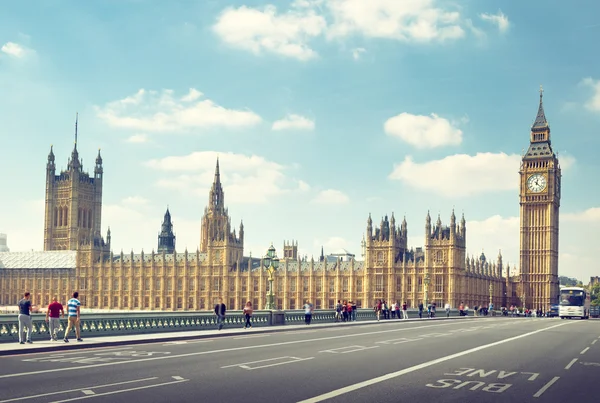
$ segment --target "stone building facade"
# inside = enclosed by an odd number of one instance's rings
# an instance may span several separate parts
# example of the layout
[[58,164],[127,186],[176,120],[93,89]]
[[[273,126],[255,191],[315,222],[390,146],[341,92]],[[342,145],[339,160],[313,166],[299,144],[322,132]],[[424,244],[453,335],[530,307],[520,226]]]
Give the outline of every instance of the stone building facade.
[[[15,304],[25,290],[31,292],[36,305],[47,305],[54,295],[64,302],[74,289],[79,291],[82,302],[87,308],[138,310],[210,310],[218,297],[222,297],[230,309],[241,309],[247,300],[259,309],[264,307],[268,290],[268,276],[260,258],[244,256],[244,225],[234,228],[227,210],[218,160],[211,190],[201,222],[201,241],[196,251],[177,252],[170,210],[166,212],[159,236],[157,252],[144,253],[114,254],[110,244],[110,228],[105,239],[100,236],[103,161],[98,153],[93,178],[83,171],[75,143],[67,170],[55,176],[53,148],[48,155],[44,244],[44,252],[0,253],[0,305]],[[442,307],[446,302],[455,308],[462,302],[471,307],[485,305],[492,301],[496,307],[514,305],[547,309],[551,302],[557,268],[558,203],[560,196],[560,168],[554,154],[539,154],[550,147],[549,133],[540,98],[540,111],[532,130],[530,151],[523,159],[521,175],[521,275],[511,276],[509,267],[504,268],[501,253],[493,263],[482,253],[480,257],[467,256],[467,225],[464,215],[458,221],[453,210],[448,225],[443,225],[440,215],[434,224],[428,212],[425,218],[425,235],[423,247],[408,248],[408,225],[405,217],[398,226],[394,214],[383,217],[377,227],[368,215],[362,253],[364,260],[322,255],[318,261],[299,257],[297,241],[284,242],[280,265],[273,282],[276,306],[280,309],[298,309],[308,300],[318,309],[333,308],[337,300],[353,300],[360,307],[371,307],[376,299],[405,303],[414,308],[426,299]],[[552,191],[534,193],[529,178],[538,173],[545,177]]]

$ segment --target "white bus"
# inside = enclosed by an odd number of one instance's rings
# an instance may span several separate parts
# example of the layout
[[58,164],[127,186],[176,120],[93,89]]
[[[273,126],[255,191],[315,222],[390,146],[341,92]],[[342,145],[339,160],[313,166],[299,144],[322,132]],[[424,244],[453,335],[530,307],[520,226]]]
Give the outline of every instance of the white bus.
[[560,289],[559,308],[559,316],[561,319],[577,317],[583,319],[589,319],[589,312],[591,297],[584,288],[578,287],[564,287]]

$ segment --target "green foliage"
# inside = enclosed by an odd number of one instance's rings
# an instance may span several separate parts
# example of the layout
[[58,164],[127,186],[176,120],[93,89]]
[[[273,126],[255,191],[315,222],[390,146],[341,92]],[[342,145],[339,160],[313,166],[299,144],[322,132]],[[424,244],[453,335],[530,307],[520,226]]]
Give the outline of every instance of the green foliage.
[[579,281],[575,278],[571,278],[564,276],[559,276],[559,282],[561,286],[577,286],[580,281]]
[[591,303],[593,305],[600,305],[600,284],[596,284],[590,289]]

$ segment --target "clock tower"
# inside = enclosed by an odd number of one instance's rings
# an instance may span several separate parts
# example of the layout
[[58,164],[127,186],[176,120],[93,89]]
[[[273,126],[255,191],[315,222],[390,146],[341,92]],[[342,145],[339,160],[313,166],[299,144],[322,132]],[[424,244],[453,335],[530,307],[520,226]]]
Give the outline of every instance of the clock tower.
[[551,146],[550,129],[543,108],[543,91],[540,87],[540,96],[538,112],[531,130],[529,147],[522,159],[520,170],[520,243],[521,295],[517,295],[526,308],[548,310],[551,304],[557,303],[559,291],[558,268],[560,192],[561,186],[561,171],[558,159]]

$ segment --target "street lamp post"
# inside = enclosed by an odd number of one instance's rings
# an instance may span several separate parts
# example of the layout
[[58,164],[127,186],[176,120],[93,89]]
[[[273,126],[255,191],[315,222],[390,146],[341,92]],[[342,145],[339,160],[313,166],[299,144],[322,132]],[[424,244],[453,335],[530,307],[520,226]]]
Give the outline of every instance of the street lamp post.
[[523,309],[524,312],[526,308],[525,305],[525,293],[523,293],[521,297],[522,301]]
[[266,310],[275,310],[275,298],[273,290],[274,273],[277,269],[279,265],[279,259],[277,256],[276,251],[272,243],[263,259],[263,264],[267,271],[269,276],[268,278],[269,284],[269,292],[267,296],[267,303],[265,307]]
[[428,272],[426,272],[424,279],[424,283],[425,287],[424,292],[424,306],[427,307],[428,301],[428,287],[430,283],[430,277]]
[[491,282],[490,281],[489,290],[489,303],[492,304],[493,294],[493,286]]

